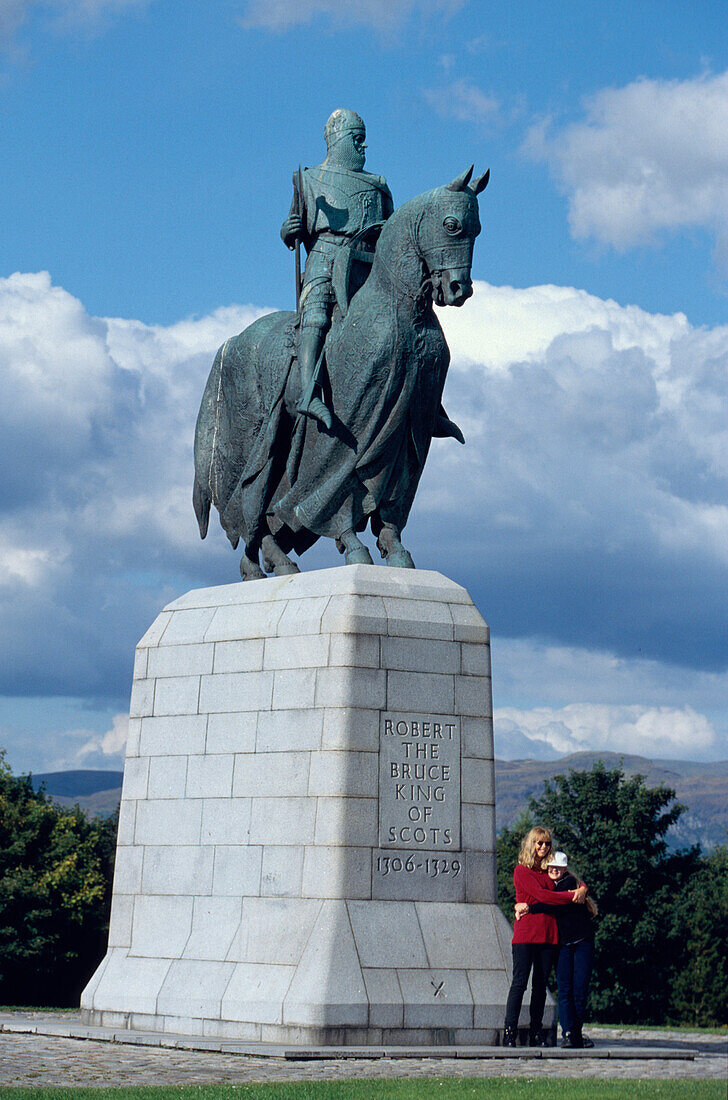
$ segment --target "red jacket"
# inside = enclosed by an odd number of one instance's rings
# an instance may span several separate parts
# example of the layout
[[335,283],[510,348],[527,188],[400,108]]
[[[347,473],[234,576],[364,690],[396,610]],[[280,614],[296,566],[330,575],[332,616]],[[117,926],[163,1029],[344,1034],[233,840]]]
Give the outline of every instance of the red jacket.
[[[571,904],[575,891],[556,891],[554,884],[546,872],[532,870],[518,863],[514,871],[514,878],[516,901],[531,904],[539,902],[551,905]],[[558,931],[556,919],[550,913],[528,913],[515,923],[514,933],[512,943],[558,944]]]

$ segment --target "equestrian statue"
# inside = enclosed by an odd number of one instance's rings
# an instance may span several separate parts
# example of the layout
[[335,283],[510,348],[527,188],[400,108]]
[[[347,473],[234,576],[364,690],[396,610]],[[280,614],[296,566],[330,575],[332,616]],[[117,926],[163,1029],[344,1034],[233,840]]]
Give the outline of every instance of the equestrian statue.
[[[447,417],[441,398],[451,356],[432,304],[460,306],[472,295],[471,268],[474,241],[480,230],[477,196],[487,187],[489,171],[474,180],[472,167],[445,186],[426,192],[395,209],[385,179],[364,171],[365,126],[356,112],[339,109],[326,122],[327,157],[319,167],[296,171],[292,207],[280,231],[285,244],[296,252],[297,310],[267,314],[224,343],[215,357],[195,427],[193,501],[202,539],[207,535],[211,503],[219,510],[221,524],[233,546],[245,543],[240,569],[244,581],[300,571],[288,554],[302,554],[323,536],[334,539],[347,564],[372,564],[371,554],[358,536],[369,523],[386,565],[415,568],[401,538],[433,437],[451,437],[464,444],[461,430]],[[307,252],[304,274],[300,279],[300,243]]]

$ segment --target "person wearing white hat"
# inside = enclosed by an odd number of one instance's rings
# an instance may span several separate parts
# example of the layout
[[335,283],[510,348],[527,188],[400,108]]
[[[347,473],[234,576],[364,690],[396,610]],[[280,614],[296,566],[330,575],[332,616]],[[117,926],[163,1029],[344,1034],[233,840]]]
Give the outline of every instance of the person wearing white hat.
[[[583,1024],[587,1001],[594,954],[594,929],[593,918],[597,912],[596,902],[587,896],[585,905],[553,907],[538,901],[526,906],[516,905],[517,921],[527,913],[551,913],[555,917],[558,930],[559,952],[557,962],[558,998],[559,1018],[562,1030],[561,1048],[589,1048],[594,1046],[593,1041],[583,1034]],[[569,871],[567,854],[557,850],[548,859],[546,864],[547,872],[556,892],[576,890],[581,884],[581,880]]]
[[[547,862],[547,873],[549,873],[552,867],[565,870],[566,871],[568,868],[568,860],[566,854],[561,851],[556,851]],[[559,875],[555,876],[557,880],[562,877]]]

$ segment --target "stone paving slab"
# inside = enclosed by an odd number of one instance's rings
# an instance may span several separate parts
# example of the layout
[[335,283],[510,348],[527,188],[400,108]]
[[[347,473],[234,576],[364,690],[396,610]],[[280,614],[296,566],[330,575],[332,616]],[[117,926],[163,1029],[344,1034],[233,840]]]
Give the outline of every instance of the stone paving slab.
[[643,1058],[638,1059],[620,1058],[616,1050],[611,1057],[598,1059],[501,1057],[495,1058],[382,1058],[368,1060],[326,1059],[305,1062],[267,1057],[128,1045],[53,1036],[0,1032],[0,1061],[4,1085],[85,1087],[235,1083],[337,1080],[365,1077],[371,1079],[445,1077],[534,1077],[626,1079],[726,1079],[726,1045],[705,1044],[706,1050],[689,1059]]
[[270,1043],[207,1039],[198,1036],[107,1028],[82,1024],[67,1018],[65,1022],[10,1019],[0,1013],[0,1032],[41,1035],[52,1037],[103,1041],[122,1045],[257,1056],[303,1062],[312,1061],[399,1059],[517,1059],[521,1060],[626,1058],[631,1059],[693,1059],[694,1053],[689,1049],[664,1046],[637,1046],[625,1044],[615,1048],[597,1046],[587,1049],[564,1050],[558,1047],[545,1048],[484,1046],[397,1046],[293,1047]]
[[[351,1058],[351,1049],[336,1049],[343,1057],[325,1056],[303,1061],[297,1056],[309,1048],[295,1050],[279,1045],[274,1056],[265,1044],[225,1042],[223,1051],[160,1044],[179,1043],[180,1037],[150,1033],[113,1032],[127,1039],[133,1034],[135,1043],[101,1040],[94,1034],[85,1039],[69,1038],[57,1032],[75,1026],[72,1015],[61,1020],[53,1013],[4,1013],[0,1015],[0,1058],[3,1085],[86,1087],[269,1082],[393,1078],[458,1077],[481,1078],[509,1076],[518,1077],[595,1078],[621,1080],[658,1079],[726,1079],[728,1075],[728,1045],[727,1036],[680,1032],[654,1032],[636,1029],[594,1029],[591,1034],[597,1045],[591,1051],[562,1051],[558,1048],[486,1048],[437,1048],[437,1060],[424,1055],[423,1049],[409,1048],[407,1058],[394,1048],[366,1048],[367,1058]],[[266,1055],[251,1048],[266,1046]]]

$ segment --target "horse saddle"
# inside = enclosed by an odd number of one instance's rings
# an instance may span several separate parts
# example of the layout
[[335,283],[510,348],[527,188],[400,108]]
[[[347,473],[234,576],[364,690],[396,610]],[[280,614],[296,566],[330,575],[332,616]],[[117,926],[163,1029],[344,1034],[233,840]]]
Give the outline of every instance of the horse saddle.
[[340,248],[333,265],[332,274],[332,287],[341,318],[345,316],[352,297],[361,288],[369,274],[379,236],[385,223],[383,221],[374,223],[359,231],[352,239],[348,246]]

